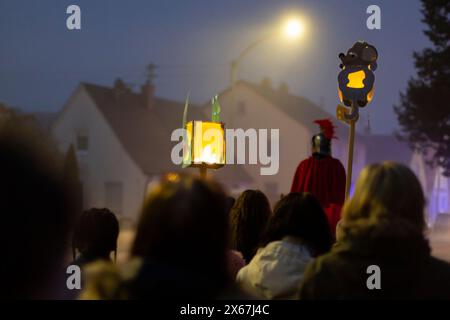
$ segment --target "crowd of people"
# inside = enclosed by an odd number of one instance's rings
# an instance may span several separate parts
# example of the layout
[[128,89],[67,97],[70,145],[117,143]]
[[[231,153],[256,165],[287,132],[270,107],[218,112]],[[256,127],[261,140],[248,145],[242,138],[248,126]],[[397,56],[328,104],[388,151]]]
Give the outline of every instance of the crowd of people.
[[[450,298],[450,264],[433,257],[427,240],[424,210],[426,200],[418,180],[409,168],[400,164],[388,162],[368,166],[360,174],[352,197],[345,203],[335,238],[319,201],[309,192],[292,192],[282,197],[272,208],[266,196],[260,190],[246,190],[235,200],[228,195],[218,182],[186,174],[167,173],[147,196],[143,205],[128,260],[125,264],[117,265],[116,258],[119,223],[114,213],[106,208],[92,208],[80,214],[74,210],[70,189],[60,175],[55,174],[51,163],[24,140],[2,134],[0,138],[0,188],[3,229],[0,236],[2,246],[1,271],[4,276],[2,298],[51,299],[289,299]],[[67,265],[80,265],[83,277],[81,290],[69,291],[66,285]],[[369,289],[367,267],[377,265],[381,273],[381,288]],[[72,252],[72,263],[67,259]]]

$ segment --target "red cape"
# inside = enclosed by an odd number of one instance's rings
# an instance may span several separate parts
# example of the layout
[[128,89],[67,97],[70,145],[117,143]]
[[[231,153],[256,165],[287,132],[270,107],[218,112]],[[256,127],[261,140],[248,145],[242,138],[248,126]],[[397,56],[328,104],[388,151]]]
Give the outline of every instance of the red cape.
[[316,196],[327,214],[329,224],[333,234],[335,234],[335,227],[340,218],[341,209],[345,199],[345,193],[346,175],[344,167],[339,160],[331,157],[327,157],[320,159],[313,157],[304,160],[298,165],[291,188],[291,192],[310,192]]

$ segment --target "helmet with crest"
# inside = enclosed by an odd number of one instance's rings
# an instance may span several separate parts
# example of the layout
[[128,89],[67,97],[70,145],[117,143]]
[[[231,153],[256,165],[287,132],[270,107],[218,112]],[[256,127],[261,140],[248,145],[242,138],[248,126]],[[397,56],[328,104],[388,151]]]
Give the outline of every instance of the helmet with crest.
[[331,139],[336,138],[334,135],[335,132],[333,123],[328,119],[323,119],[313,121],[320,126],[321,132],[317,134],[312,137],[312,149],[313,155],[331,156]]

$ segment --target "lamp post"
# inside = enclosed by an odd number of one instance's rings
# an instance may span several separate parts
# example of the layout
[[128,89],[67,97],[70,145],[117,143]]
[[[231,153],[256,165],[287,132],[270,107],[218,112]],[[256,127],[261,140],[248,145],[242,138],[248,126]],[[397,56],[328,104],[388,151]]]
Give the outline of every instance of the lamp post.
[[[279,35],[279,32],[275,31],[267,34],[253,42],[248,45],[236,58],[232,60],[231,64],[230,81],[230,86],[232,95],[231,112],[231,123],[233,123],[234,111],[233,113],[234,105],[234,89],[237,79],[237,74],[239,66],[244,57],[256,47],[267,40],[275,37]],[[294,39],[299,37],[304,31],[304,26],[299,19],[289,19],[283,24],[282,28],[282,32],[287,38]]]
[[278,34],[276,33],[269,33],[253,42],[244,49],[238,56],[238,57],[231,61],[231,73],[230,84],[232,89],[236,81],[237,73],[237,72],[239,65],[243,58],[251,51],[260,44],[265,41],[272,38]]

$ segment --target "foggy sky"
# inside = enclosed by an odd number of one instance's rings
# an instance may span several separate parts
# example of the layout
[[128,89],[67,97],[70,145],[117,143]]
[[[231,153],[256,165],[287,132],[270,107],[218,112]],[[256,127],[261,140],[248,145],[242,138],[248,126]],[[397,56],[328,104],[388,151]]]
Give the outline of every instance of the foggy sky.
[[[373,131],[377,133],[390,133],[396,128],[396,120],[391,106],[399,101],[399,91],[404,90],[407,80],[415,74],[412,53],[429,45],[422,31],[425,27],[421,22],[420,4],[418,0],[373,1],[337,0],[284,1],[278,0],[132,0],[125,1],[107,0],[45,0],[40,1],[2,0],[0,6],[0,101],[27,111],[58,111],[81,80],[110,86],[116,78],[120,77],[137,88],[145,79],[145,66],[151,62],[157,64],[156,95],[183,101],[189,89],[194,103],[205,103],[214,94],[223,90],[229,83],[230,63],[250,42],[262,36],[278,25],[285,14],[294,13],[303,17],[307,23],[306,36],[293,44],[279,37],[266,41],[244,59],[239,70],[239,78],[258,82],[264,77],[270,77],[275,87],[285,80],[291,93],[304,96],[317,103],[324,102],[325,109],[334,114],[338,99],[336,91],[339,60],[337,54],[346,50],[357,40],[365,40],[377,47],[380,55],[376,77],[375,99],[362,113],[361,119],[365,122],[369,111]],[[82,30],[70,32],[66,27],[66,8],[71,4],[80,5],[82,14]],[[366,9],[371,3],[381,6],[382,30],[368,30],[366,26]]]

